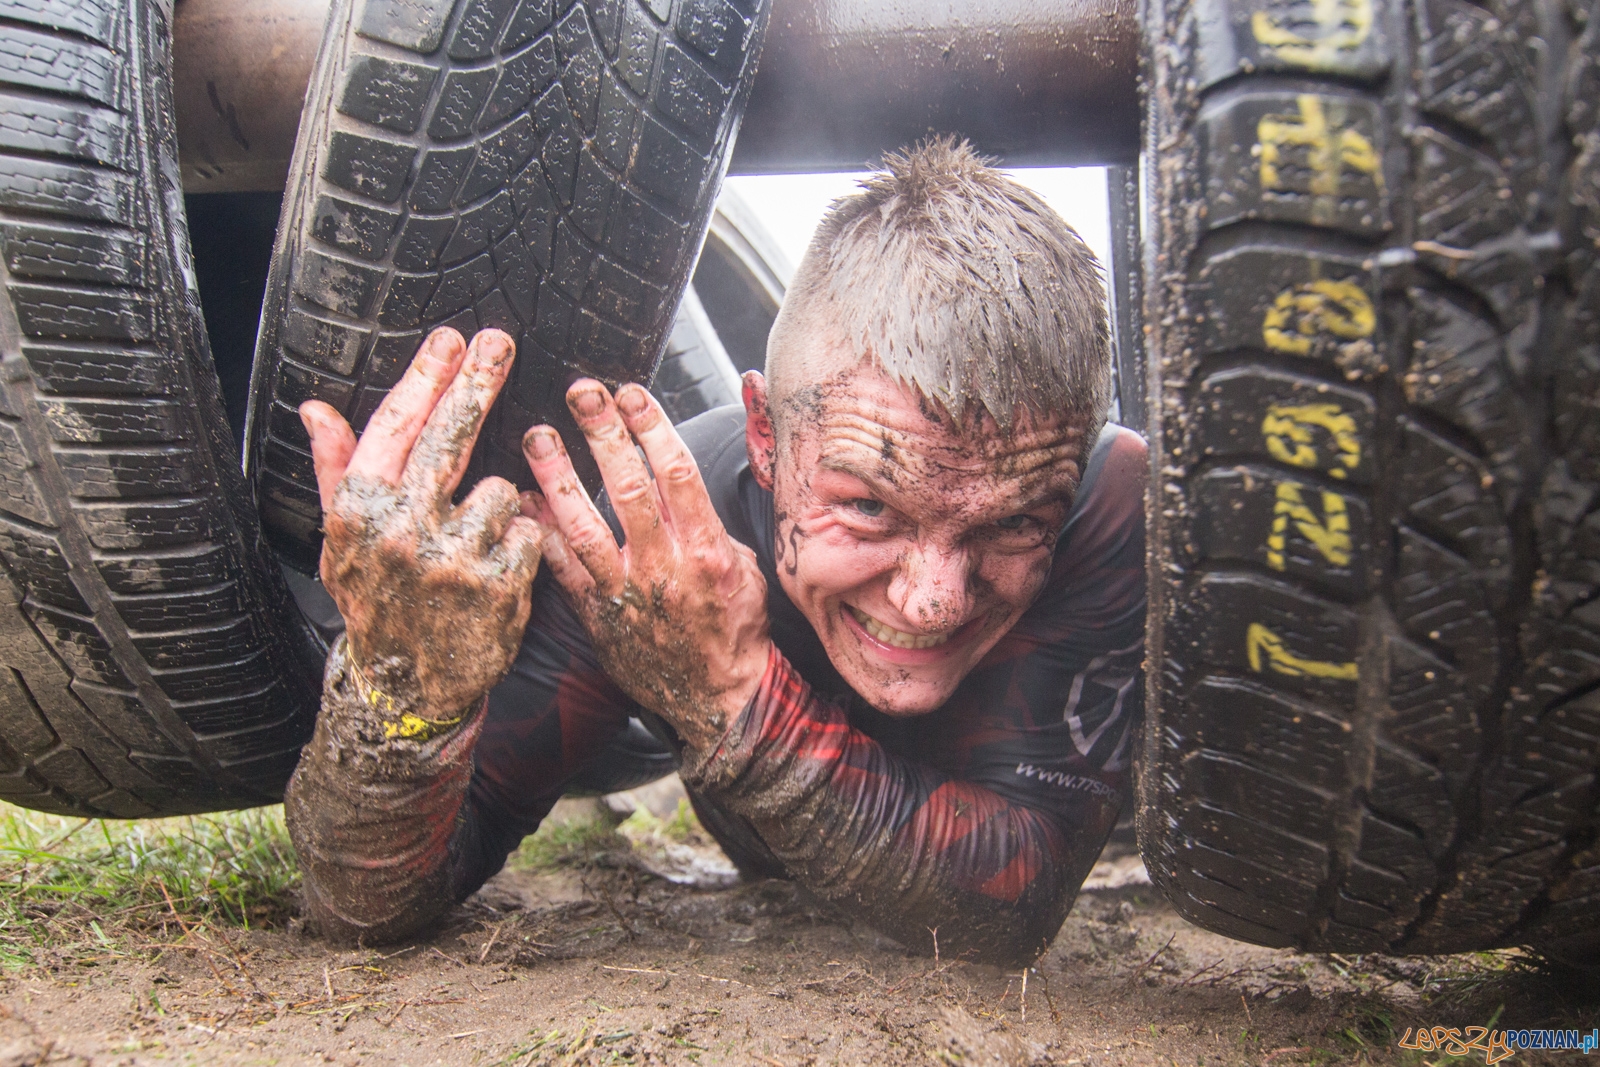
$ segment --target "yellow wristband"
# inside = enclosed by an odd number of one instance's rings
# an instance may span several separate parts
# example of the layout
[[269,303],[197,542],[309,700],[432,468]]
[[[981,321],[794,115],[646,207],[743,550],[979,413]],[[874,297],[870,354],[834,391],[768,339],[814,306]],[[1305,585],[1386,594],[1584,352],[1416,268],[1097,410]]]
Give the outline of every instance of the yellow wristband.
[[[447,719],[427,719],[409,712],[399,713],[397,721],[386,718],[382,720],[385,739],[403,739],[424,742],[461,723],[465,717],[460,715]],[[347,660],[359,699],[370,708],[392,716],[396,711],[396,700],[379,690],[369,682],[347,650]]]

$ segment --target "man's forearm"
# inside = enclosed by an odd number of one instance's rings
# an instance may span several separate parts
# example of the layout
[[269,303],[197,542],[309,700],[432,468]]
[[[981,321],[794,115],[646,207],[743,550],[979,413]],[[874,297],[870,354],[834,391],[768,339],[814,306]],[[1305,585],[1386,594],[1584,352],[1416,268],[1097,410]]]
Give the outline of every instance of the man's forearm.
[[1031,963],[1054,937],[1117,815],[1116,802],[1086,796],[1082,819],[1071,827],[973,783],[952,780],[927,767],[896,757],[849,725],[842,710],[815,698],[782,656],[775,652],[756,698],[713,753],[686,753],[684,779],[709,798],[752,822],[770,849],[801,882],[913,947],[944,954],[1000,963]]
[[286,793],[286,819],[303,873],[306,909],[324,935],[336,941],[374,943],[402,938],[425,926],[454,903],[456,876],[451,847],[472,775],[471,753],[482,725],[484,701],[466,709],[430,709],[408,705],[403,697],[375,692],[355,671],[342,635],[331,651],[325,675],[321,715]]

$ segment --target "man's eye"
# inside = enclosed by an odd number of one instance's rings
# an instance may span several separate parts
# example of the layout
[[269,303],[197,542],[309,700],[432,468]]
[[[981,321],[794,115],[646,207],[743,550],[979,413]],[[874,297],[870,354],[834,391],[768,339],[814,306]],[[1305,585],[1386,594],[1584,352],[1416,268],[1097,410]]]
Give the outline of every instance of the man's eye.
[[1017,530],[1022,528],[1027,521],[1027,515],[1015,515],[997,520],[994,524],[999,528],[1005,530]]
[[876,517],[881,515],[884,509],[884,504],[880,501],[869,498],[859,498],[851,501],[851,505],[862,514],[869,517]]

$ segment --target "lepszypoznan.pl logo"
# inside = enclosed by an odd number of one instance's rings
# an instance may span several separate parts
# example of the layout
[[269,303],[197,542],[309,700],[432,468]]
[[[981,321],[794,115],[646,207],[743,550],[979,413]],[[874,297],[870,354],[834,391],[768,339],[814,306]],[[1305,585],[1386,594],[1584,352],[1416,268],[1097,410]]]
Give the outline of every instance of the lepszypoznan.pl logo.
[[1465,1057],[1474,1052],[1483,1052],[1487,1065],[1493,1065],[1516,1054],[1519,1050],[1557,1050],[1579,1052],[1587,1055],[1600,1049],[1600,1027],[1587,1033],[1574,1029],[1540,1029],[1492,1030],[1486,1027],[1472,1026],[1464,1028],[1435,1026],[1408,1029],[1399,1042],[1401,1048],[1441,1053],[1454,1057]]

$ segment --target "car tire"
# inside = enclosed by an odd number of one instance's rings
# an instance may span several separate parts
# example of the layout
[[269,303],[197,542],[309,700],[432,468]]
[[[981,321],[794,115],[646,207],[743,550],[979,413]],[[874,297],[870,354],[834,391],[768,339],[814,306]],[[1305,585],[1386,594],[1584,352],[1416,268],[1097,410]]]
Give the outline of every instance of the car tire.
[[176,159],[169,46],[171,5],[149,0],[0,0],[0,250],[0,799],[39,810],[87,816],[169,815],[255,805],[278,800],[315,714],[314,648],[265,550],[225,418],[194,287]]
[[565,388],[580,374],[608,381],[648,380],[656,367],[709,220],[750,86],[770,4],[765,0],[353,0],[337,0],[312,77],[262,316],[247,429],[247,459],[268,536],[288,563],[313,571],[320,545],[319,508],[308,442],[295,410],[307,398],[330,402],[360,430],[430,329],[447,323],[465,334],[496,325],[517,338],[518,360],[479,440],[466,485],[488,474],[530,484],[519,441],[525,428],[546,420],[563,431],[582,474],[598,480],[563,403]]
[[1138,792],[1140,845],[1153,877],[1187,919],[1245,941],[1323,951],[1452,952],[1502,945],[1594,941],[1600,932],[1600,691],[1600,345],[1596,248],[1600,240],[1599,7],[1548,0],[1146,0],[1148,214],[1145,270],[1150,444],[1150,698]]
[[742,402],[741,373],[764,368],[767,339],[786,292],[792,268],[758,217],[732,189],[724,189],[718,200],[700,259],[677,315],[664,355],[651,387],[675,424],[720,406]]
[[692,284],[686,291],[668,339],[666,350],[649,387],[675,425],[714,408],[741,402],[741,384],[740,377],[696,293]]

